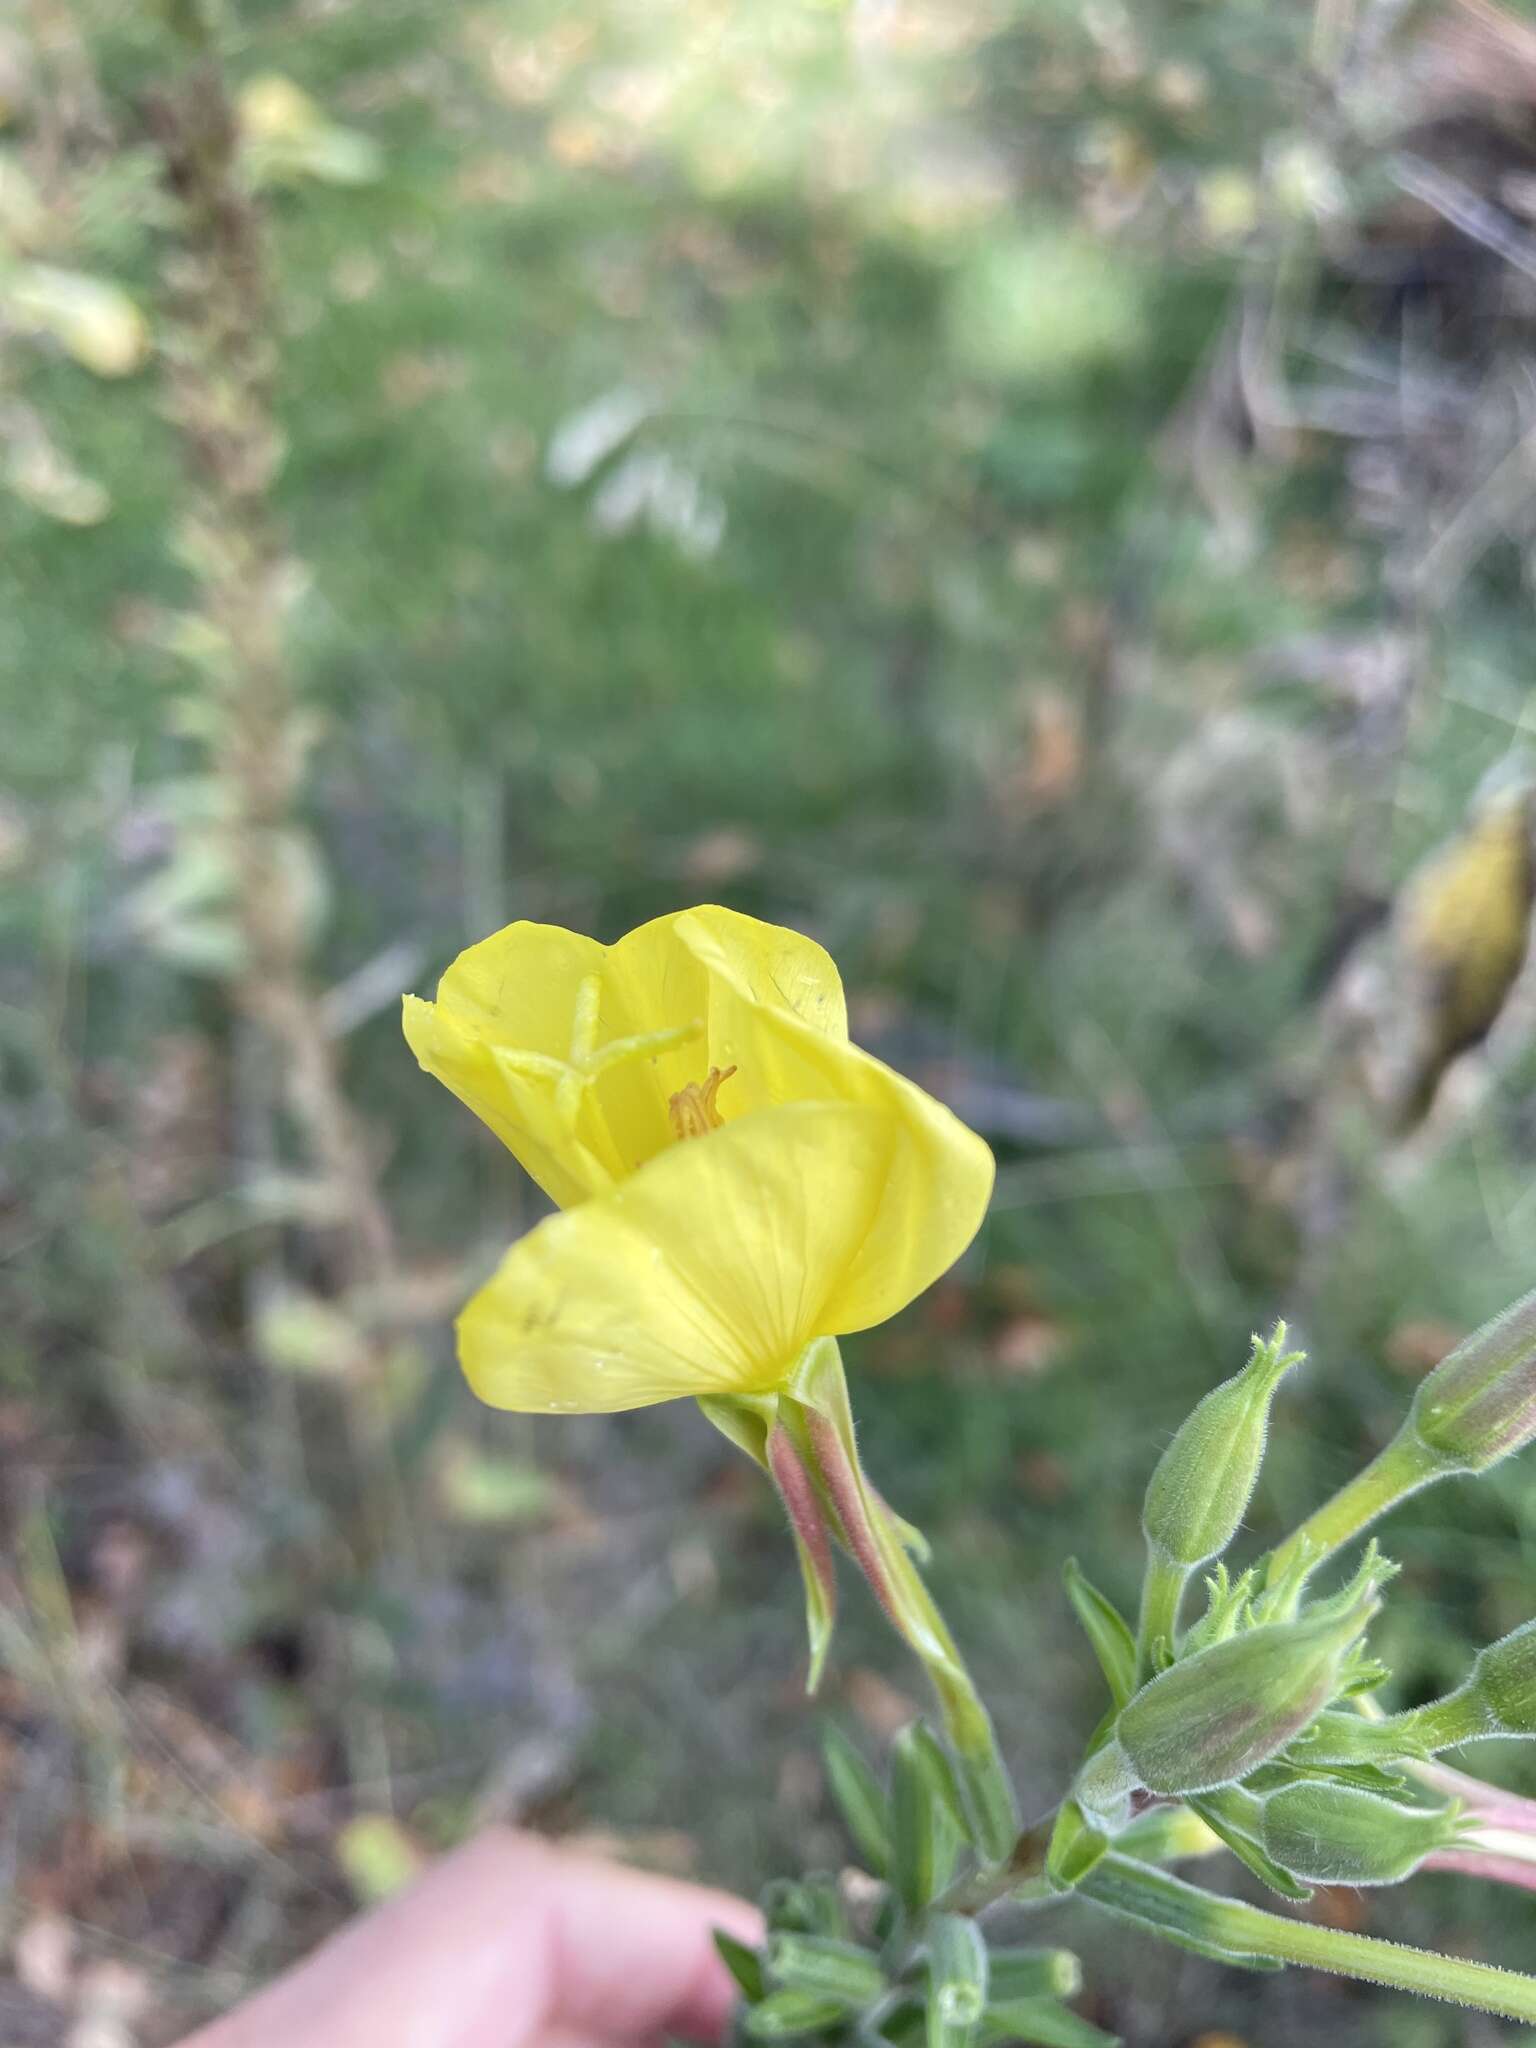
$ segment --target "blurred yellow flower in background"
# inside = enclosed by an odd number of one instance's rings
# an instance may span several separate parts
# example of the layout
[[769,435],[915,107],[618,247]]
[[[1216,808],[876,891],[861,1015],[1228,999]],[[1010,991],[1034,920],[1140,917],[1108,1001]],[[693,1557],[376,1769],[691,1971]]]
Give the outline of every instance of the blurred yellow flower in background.
[[958,1257],[981,1224],[994,1166],[986,1144],[921,1090],[849,1042],[841,981],[826,951],[799,934],[712,905],[654,920],[609,947],[559,928],[519,922],[463,953],[443,977],[435,1003],[405,998],[404,1030],[417,1059],[490,1125],[562,1210],[518,1241],[458,1321],[460,1357],[474,1391],[492,1405],[517,1410],[613,1411],[678,1397],[769,1393],[787,1385],[809,1343],[880,1323],[912,1300]]

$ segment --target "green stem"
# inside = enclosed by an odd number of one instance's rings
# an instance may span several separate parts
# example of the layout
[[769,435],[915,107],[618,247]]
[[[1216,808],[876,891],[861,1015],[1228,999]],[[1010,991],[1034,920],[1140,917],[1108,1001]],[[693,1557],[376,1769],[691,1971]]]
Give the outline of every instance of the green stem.
[[1398,1732],[1416,1740],[1431,1752],[1437,1752],[1479,1739],[1508,1733],[1490,1712],[1479,1691],[1468,1685],[1421,1707],[1391,1717],[1377,1725],[1390,1732]]
[[989,1865],[1005,1864],[1018,1834],[1018,1812],[1011,1778],[999,1751],[989,1715],[939,1609],[907,1552],[911,1533],[868,1482],[861,1465],[840,1357],[835,1341],[823,1338],[809,1346],[797,1369],[792,1389],[779,1400],[779,1420],[795,1439],[807,1469],[823,1493],[834,1530],[868,1581],[891,1623],[923,1665],[937,1694],[941,1716],[961,1779],[978,1849]]
[[1406,1426],[1369,1465],[1302,1524],[1270,1556],[1267,1582],[1273,1587],[1289,1569],[1299,1564],[1304,1548],[1309,1573],[1398,1502],[1452,1470]]
[[1080,1892],[1101,1906],[1176,1941],[1194,1946],[1322,1970],[1464,2005],[1528,2024],[1536,2022],[1536,1978],[1478,1963],[1417,1950],[1396,1943],[1293,1920],[1203,1891],[1176,1877],[1110,1851],[1081,1882]]
[[1063,1896],[1045,1880],[1045,1864],[1056,1816],[1055,1808],[1043,1820],[1020,1832],[1006,1861],[996,1867],[962,1876],[935,1902],[933,1911],[975,1914],[1005,1898],[1021,1904],[1046,1901]]
[[1173,1652],[1179,1610],[1190,1571],[1154,1548],[1150,1553],[1143,1583],[1138,1630],[1136,1684],[1143,1685],[1153,1674],[1153,1652],[1160,1637]]

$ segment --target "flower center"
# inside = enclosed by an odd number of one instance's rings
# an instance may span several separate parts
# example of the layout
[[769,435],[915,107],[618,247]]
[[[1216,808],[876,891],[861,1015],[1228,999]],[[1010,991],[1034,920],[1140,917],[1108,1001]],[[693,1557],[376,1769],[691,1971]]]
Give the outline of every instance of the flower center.
[[724,1069],[712,1066],[703,1083],[690,1083],[669,1097],[669,1116],[675,1136],[679,1141],[702,1137],[723,1126],[724,1121],[717,1108],[715,1099],[721,1085],[737,1072],[737,1068],[733,1065]]

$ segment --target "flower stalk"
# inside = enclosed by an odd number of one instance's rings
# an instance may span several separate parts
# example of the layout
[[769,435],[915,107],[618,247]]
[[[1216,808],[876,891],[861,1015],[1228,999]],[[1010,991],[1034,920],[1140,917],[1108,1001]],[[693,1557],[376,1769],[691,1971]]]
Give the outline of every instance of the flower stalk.
[[1296,1965],[1350,1977],[1459,2004],[1527,2024],[1536,2024],[1536,1978],[1459,1958],[1437,1955],[1385,1940],[1298,1921],[1204,1891],[1169,1873],[1111,1850],[1081,1882],[1081,1893],[1103,1908],[1177,1944],[1250,1962]]
[[782,1400],[783,1425],[797,1438],[805,1464],[823,1486],[837,1535],[865,1577],[889,1621],[924,1667],[936,1694],[944,1728],[954,1751],[972,1828],[986,1861],[998,1864],[1010,1854],[1018,1833],[1018,1815],[1011,1779],[998,1750],[991,1720],[951,1633],[908,1552],[912,1533],[868,1483],[860,1461],[841,1358],[835,1342],[824,1340],[810,1348],[793,1380],[794,1394]]

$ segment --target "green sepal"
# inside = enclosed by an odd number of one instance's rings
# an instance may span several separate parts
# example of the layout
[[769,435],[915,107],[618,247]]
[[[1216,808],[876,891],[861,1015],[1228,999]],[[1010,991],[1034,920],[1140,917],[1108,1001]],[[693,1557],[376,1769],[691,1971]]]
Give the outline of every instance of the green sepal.
[[766,1471],[768,1467],[766,1445],[777,1415],[777,1396],[711,1395],[697,1397],[697,1405],[703,1415],[716,1429]]
[[917,1721],[901,1731],[894,1742],[891,1766],[892,1880],[905,1908],[914,1915],[926,1908],[950,1880],[961,1829],[955,1817],[961,1809],[958,1790],[947,1758],[923,1723]]
[[1082,1967],[1074,1952],[1058,1948],[1024,1947],[995,1949],[990,1952],[989,2006],[1022,2000],[1063,1999],[1076,1996],[1082,1987]]
[[[780,1497],[787,1509],[803,1588],[808,1646],[807,1693],[814,1695],[819,1689],[836,1622],[836,1584],[831,1572],[822,1502],[808,1498],[805,1504],[815,1526],[803,1527],[780,1487]],[[697,1397],[697,1405],[709,1423],[778,1482],[768,1448],[781,1414],[778,1395],[718,1395]]]
[[1090,1824],[1075,1801],[1067,1799],[1058,1812],[1046,1858],[1046,1877],[1054,1889],[1063,1892],[1072,1891],[1094,1867],[1110,1846],[1108,1837]]
[[1284,1750],[1284,1761],[1303,1766],[1369,1765],[1379,1768],[1390,1763],[1427,1760],[1431,1752],[1409,1729],[1391,1720],[1372,1720],[1355,1712],[1326,1709]]
[[1031,2043],[1031,2048],[1118,2048],[1120,2038],[1101,2029],[1057,2002],[1043,1999],[1015,2001],[989,2008],[979,2036],[986,2048],[1009,2042]]
[[777,1988],[789,1989],[838,2002],[845,2011],[858,2011],[884,1994],[888,1980],[875,1957],[854,1943],[829,1937],[794,1933],[772,1935],[767,1944],[764,1961],[766,1972]]
[[746,2009],[742,2016],[743,2031],[752,2039],[779,2041],[818,2032],[846,2018],[846,2008],[835,2000],[787,1989],[771,1992],[760,2002]]
[[934,1915],[928,1930],[927,2048],[970,2048],[987,2006],[989,1970],[986,1942],[973,1918],[955,1914]]
[[1313,1893],[1266,1853],[1258,1837],[1244,1823],[1249,1820],[1254,1827],[1262,1828],[1262,1804],[1253,1798],[1246,1808],[1242,1803],[1244,1795],[1235,1787],[1224,1791],[1189,1798],[1185,1803],[1217,1834],[1229,1850],[1267,1887],[1293,1902],[1306,1902]]
[[798,1532],[792,1532],[800,1572],[804,1603],[808,1650],[806,1693],[813,1697],[819,1690],[835,1628],[836,1614],[828,1585],[820,1573],[815,1556]]
[[932,1561],[932,1546],[922,1530],[895,1511],[882,1497],[882,1505],[891,1527],[903,1547],[921,1564],[926,1565]]
[[1133,1632],[1113,1604],[1090,1583],[1074,1559],[1068,1559],[1063,1571],[1067,1595],[1096,1655],[1116,1708],[1124,1705],[1135,1689],[1136,1645]]
[[1244,1787],[1257,1794],[1265,1795],[1293,1783],[1311,1781],[1338,1783],[1385,1794],[1398,1792],[1409,1782],[1405,1774],[1370,1765],[1319,1765],[1297,1764],[1284,1757],[1262,1767],[1243,1780]]
[[758,1952],[720,1929],[714,1929],[711,1935],[717,1952],[745,1999],[754,2004],[762,2000],[767,1989],[763,1973],[762,1957]]
[[1222,1562],[1204,1580],[1208,1598],[1206,1614],[1183,1635],[1182,1650],[1186,1657],[1229,1637],[1241,1626],[1256,1586],[1256,1573],[1252,1568],[1233,1580]]
[[836,1723],[826,1722],[821,1731],[823,1761],[830,1792],[869,1874],[883,1879],[889,1876],[891,1861],[891,1821],[888,1801],[873,1770],[848,1736]]

